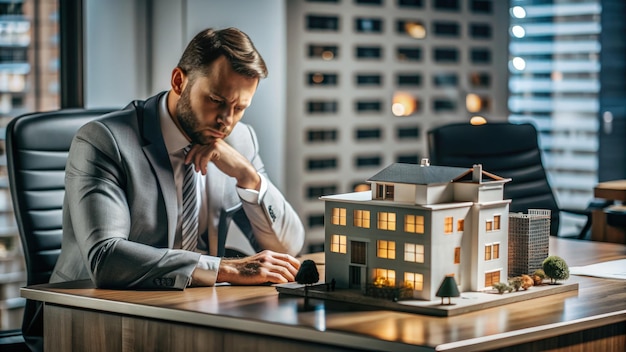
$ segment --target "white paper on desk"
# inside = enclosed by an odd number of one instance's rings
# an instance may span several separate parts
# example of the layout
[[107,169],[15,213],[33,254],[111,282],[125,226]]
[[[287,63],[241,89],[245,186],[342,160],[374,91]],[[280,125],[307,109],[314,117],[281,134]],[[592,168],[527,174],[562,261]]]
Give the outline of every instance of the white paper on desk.
[[598,263],[585,266],[575,267],[569,267],[570,274],[577,275],[591,276],[604,278],[619,279],[626,279],[626,259],[619,259],[621,260],[616,260]]

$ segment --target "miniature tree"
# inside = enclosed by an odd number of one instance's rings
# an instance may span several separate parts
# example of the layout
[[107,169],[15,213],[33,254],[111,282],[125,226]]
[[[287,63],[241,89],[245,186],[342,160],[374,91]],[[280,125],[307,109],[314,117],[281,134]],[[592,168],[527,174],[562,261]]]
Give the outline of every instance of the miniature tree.
[[522,286],[522,280],[521,276],[516,276],[518,277],[514,277],[509,280],[509,286],[511,286],[513,290],[517,292]]
[[302,263],[296,275],[295,279],[297,283],[305,285],[305,297],[308,297],[308,290],[311,285],[317,283],[319,280],[319,273],[316,265],[314,261],[310,260],[306,260],[302,262]]
[[444,297],[448,297],[448,301],[447,305],[452,305],[451,301],[451,297],[459,297],[460,295],[456,282],[453,276],[446,276],[442,282],[436,294],[437,297],[441,297],[441,305],[445,304],[444,303]]
[[550,256],[545,259],[542,265],[546,276],[550,278],[551,285],[555,283],[560,280],[567,280],[569,277],[569,269],[567,264],[563,258],[556,256]]
[[499,283],[493,284],[492,288],[496,289],[499,294],[503,294],[506,291],[510,292],[514,289],[512,287],[505,283],[501,282]]
[[536,270],[535,270],[532,276],[532,278],[534,282],[534,286],[539,286],[543,284],[543,280],[546,278],[545,271],[544,273],[543,269],[538,269]]

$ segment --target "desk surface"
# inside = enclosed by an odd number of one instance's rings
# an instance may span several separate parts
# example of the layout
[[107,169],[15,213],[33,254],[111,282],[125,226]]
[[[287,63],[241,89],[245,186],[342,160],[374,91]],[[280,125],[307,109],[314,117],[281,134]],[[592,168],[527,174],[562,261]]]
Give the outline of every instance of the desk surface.
[[[97,289],[88,281],[33,286],[22,289],[22,297],[60,305],[207,326],[312,342],[323,341],[331,345],[364,349],[404,351],[433,350],[461,351],[470,346],[482,350],[499,348],[527,341],[548,338],[582,330],[626,321],[626,280],[615,280],[578,276],[571,276],[569,280],[579,283],[579,291],[560,294],[456,316],[444,318],[375,309],[341,303],[311,299],[306,308],[301,297],[280,296],[272,286],[249,287],[223,286],[203,288],[190,288],[183,291],[128,291]],[[626,245],[550,238],[550,253],[564,258],[570,266],[580,266],[605,261],[626,258]]]
[[612,181],[601,182],[594,187],[594,197],[599,198],[611,200],[616,200],[626,202],[626,180],[616,180]]

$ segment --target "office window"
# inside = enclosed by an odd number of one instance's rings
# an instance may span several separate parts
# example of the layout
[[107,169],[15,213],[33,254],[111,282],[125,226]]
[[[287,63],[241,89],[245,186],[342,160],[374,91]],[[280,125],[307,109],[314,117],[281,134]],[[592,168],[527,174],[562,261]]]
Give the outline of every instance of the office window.
[[419,135],[419,127],[415,126],[410,126],[406,127],[398,127],[397,132],[397,138],[402,140],[407,139],[418,139]]
[[337,158],[332,157],[334,158],[323,158],[309,159],[307,162],[307,170],[312,171],[321,170],[336,169],[337,167]]
[[381,165],[381,160],[382,160],[380,156],[357,156],[355,160],[355,167],[358,168],[366,168],[377,167]]
[[421,48],[417,47],[398,47],[396,51],[396,57],[398,61],[405,61],[412,62],[421,61],[421,55],[422,51]]
[[355,133],[355,138],[358,140],[377,140],[381,139],[382,131],[378,128],[372,128],[370,129],[357,129]]
[[464,219],[459,219],[457,222],[457,232],[463,232],[464,230]]
[[383,4],[383,0],[354,0],[355,4],[360,5],[381,5]]
[[395,77],[397,77],[396,81],[396,85],[400,87],[406,87],[410,86],[417,87],[421,85],[422,78],[421,74],[416,73],[410,74],[411,73],[408,73],[404,74],[399,74]]
[[435,48],[433,52],[433,58],[435,62],[440,63],[455,63],[459,61],[459,56],[457,48]]
[[324,129],[320,130],[307,130],[307,141],[311,143],[332,142],[337,141],[338,131],[334,129],[325,130]]
[[355,31],[359,33],[382,33],[383,29],[383,20],[379,18],[365,18],[359,17],[355,19]]
[[456,11],[460,10],[459,0],[433,0],[433,7],[435,10]]
[[395,286],[395,271],[393,270],[380,268],[376,268],[373,270],[374,274],[374,283],[378,285],[391,286]]
[[340,20],[338,16],[311,15],[307,15],[306,20],[306,28],[309,30],[335,31],[339,31],[339,20]]
[[470,51],[470,61],[475,64],[487,64],[491,62],[491,53],[489,49],[485,48],[472,48]]
[[331,252],[344,254],[347,253],[347,237],[344,235],[339,235],[333,234],[331,237],[330,250]]
[[359,113],[378,113],[382,112],[382,102],[378,100],[359,100],[355,102],[355,110]]
[[405,275],[404,281],[406,285],[410,286],[413,290],[418,291],[422,291],[423,289],[423,274],[406,272]]
[[397,6],[400,8],[423,8],[423,0],[397,0]]
[[379,74],[357,74],[356,77],[356,85],[359,86],[381,86],[382,84],[382,76]]
[[377,242],[377,257],[382,258],[391,259],[395,259],[395,241],[379,240]]
[[455,22],[441,21],[433,22],[433,31],[435,35],[442,37],[460,37],[460,25]]
[[322,45],[310,44],[308,47],[308,58],[317,58],[322,59],[326,61],[336,59],[338,58],[339,50],[338,46],[334,45]]
[[455,247],[454,252],[454,264],[460,264],[461,248],[459,247]]
[[487,287],[492,286],[500,282],[500,271],[496,271],[492,272],[489,272],[485,273],[485,286]]
[[307,73],[307,82],[309,86],[336,86],[338,83],[338,75],[331,73],[323,73],[318,72],[314,73]]
[[315,100],[307,102],[307,112],[310,114],[324,114],[337,113],[338,109],[338,102],[335,100]]
[[371,219],[370,218],[370,211],[368,210],[354,210],[353,215],[353,225],[357,227],[368,228],[370,228]]
[[399,35],[406,35],[415,39],[424,39],[427,34],[426,28],[423,22],[412,19],[400,19],[396,21],[396,33]]
[[494,230],[500,230],[501,228],[501,215],[495,215],[494,218]]
[[453,233],[453,217],[445,217],[444,222],[444,232],[445,234],[449,234]]
[[346,226],[346,208],[332,208],[331,223],[334,225]]
[[491,77],[489,73],[483,72],[471,72],[469,75],[469,82],[472,87],[477,88],[489,88],[491,84]]
[[493,9],[492,8],[492,0],[470,0],[470,8],[471,12],[479,14],[491,14]]
[[418,263],[424,263],[425,259],[424,254],[424,246],[419,244],[409,243],[405,243],[404,256],[404,261]]
[[397,155],[396,160],[396,162],[400,163],[417,164],[420,159],[418,154],[402,154],[401,155]]
[[405,215],[405,224],[404,231],[408,233],[414,233],[423,234],[424,232],[424,216],[418,215],[413,215],[407,214],[409,215]]
[[458,86],[458,77],[456,73],[437,73],[433,75],[433,85],[436,87],[454,87]]
[[471,23],[469,28],[469,32],[470,36],[471,37],[475,39],[491,39],[492,35],[492,31],[490,25],[486,23]]
[[377,216],[378,220],[377,224],[377,228],[382,230],[395,231],[396,229],[396,214],[392,212],[379,212]]
[[357,46],[355,50],[355,55],[357,59],[378,59],[382,58],[382,48],[379,46]]
[[455,111],[456,109],[456,102],[452,100],[440,98],[436,99],[434,99],[433,104],[433,110],[436,112],[448,112]]
[[490,244],[486,245],[485,244],[484,251],[484,260],[486,261],[491,260],[492,256],[492,245]]
[[308,215],[308,227],[311,228],[323,227],[324,225],[324,214],[316,214],[312,215]]
[[315,199],[316,200],[320,197],[326,195],[332,194],[336,194],[337,192],[337,186],[335,185],[326,185],[322,186],[311,186],[307,187],[307,198],[311,200]]

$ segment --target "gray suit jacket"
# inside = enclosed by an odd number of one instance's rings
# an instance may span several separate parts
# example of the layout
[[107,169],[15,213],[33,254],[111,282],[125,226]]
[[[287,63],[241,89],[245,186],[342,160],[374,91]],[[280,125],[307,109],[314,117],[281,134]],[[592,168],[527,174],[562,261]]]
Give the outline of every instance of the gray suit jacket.
[[[185,288],[201,254],[171,248],[180,248],[181,230],[173,172],[162,136],[157,107],[162,93],[143,101],[134,101],[122,110],[107,115],[82,127],[75,136],[70,149],[66,170],[66,190],[63,212],[63,235],[62,250],[50,282],[58,282],[90,278],[98,287],[123,288]],[[232,219],[236,221],[255,249],[270,249],[295,255],[300,251],[304,240],[304,231],[300,219],[281,193],[267,178],[268,189],[260,204],[252,204],[241,200],[236,191],[236,180],[220,172],[214,165],[210,164],[208,176],[209,215],[209,232],[218,232],[218,256],[223,255],[227,230]],[[239,122],[226,141],[254,164],[258,172],[266,176],[263,163],[259,156],[256,135],[250,126]],[[201,243],[209,243],[206,233],[201,235]]]

